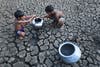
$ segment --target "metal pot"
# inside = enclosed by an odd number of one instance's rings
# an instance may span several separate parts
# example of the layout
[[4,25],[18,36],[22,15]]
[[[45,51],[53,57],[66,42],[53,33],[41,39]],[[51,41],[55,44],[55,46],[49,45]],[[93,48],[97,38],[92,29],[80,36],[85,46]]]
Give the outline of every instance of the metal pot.
[[43,26],[43,19],[39,18],[35,18],[32,22],[33,25],[37,28],[39,28]]
[[81,52],[78,46],[77,47],[74,43],[68,42],[64,42],[64,43],[60,45],[59,49],[59,53],[62,59],[67,63],[74,63],[78,61],[79,60],[81,56]]

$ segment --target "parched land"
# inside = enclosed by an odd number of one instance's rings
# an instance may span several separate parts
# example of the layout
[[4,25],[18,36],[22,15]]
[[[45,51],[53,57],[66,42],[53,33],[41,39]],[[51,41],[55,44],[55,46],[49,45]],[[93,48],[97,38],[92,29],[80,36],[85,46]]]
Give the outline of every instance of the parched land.
[[[0,67],[100,67],[100,0],[0,0]],[[24,39],[25,40],[18,40],[20,39],[16,38],[15,31],[14,12],[18,9],[23,10],[26,15],[30,15],[35,14],[38,16],[44,15],[45,13],[45,7],[50,4],[53,5],[55,8],[63,11],[65,15],[65,20],[66,20],[63,27],[61,29],[53,28],[48,28],[50,27],[49,24],[51,21],[52,20],[48,21],[46,20],[45,19],[43,28],[39,29],[40,30],[35,30],[32,25],[28,24],[30,25],[25,26],[25,29],[26,35]],[[58,52],[59,45],[65,41],[69,41],[69,39],[68,39],[70,36],[75,37],[73,36],[77,36],[81,39],[79,43],[78,44],[82,52],[82,55],[80,60],[76,63],[72,64],[68,64],[63,61],[62,60],[59,55]],[[75,41],[70,41],[73,42]]]

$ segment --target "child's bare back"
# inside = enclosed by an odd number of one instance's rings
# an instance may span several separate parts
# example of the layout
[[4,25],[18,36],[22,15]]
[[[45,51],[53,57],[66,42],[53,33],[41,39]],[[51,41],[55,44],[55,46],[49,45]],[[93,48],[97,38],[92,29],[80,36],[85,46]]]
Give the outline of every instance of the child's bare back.
[[55,26],[60,27],[64,24],[64,20],[65,21],[63,12],[55,9],[54,8],[52,5],[48,5],[45,9],[45,10],[47,14],[47,15],[43,17],[45,18],[49,18],[53,20],[53,23],[51,23]]

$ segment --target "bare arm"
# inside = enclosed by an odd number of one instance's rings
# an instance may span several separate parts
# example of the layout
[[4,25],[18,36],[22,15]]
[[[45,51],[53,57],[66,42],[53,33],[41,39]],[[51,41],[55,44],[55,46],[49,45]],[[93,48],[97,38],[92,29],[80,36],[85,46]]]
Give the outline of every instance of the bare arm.
[[25,19],[29,19],[33,17],[36,17],[36,15],[32,15],[30,16],[26,16]]
[[64,15],[62,11],[58,11],[56,14],[56,18],[58,21],[60,17],[64,16]]
[[26,17],[27,18],[31,17],[29,18],[31,19],[25,20],[18,21],[18,23],[27,23],[32,21],[36,16],[35,15]]
[[42,16],[41,18],[50,18],[50,16],[48,15],[44,15],[46,16]]
[[33,16],[26,16],[25,18],[26,20],[31,18]]
[[24,20],[22,21],[18,21],[18,23],[26,23],[30,21],[28,20]]
[[29,20],[30,24],[31,22],[35,17],[36,19],[36,15],[33,15]]

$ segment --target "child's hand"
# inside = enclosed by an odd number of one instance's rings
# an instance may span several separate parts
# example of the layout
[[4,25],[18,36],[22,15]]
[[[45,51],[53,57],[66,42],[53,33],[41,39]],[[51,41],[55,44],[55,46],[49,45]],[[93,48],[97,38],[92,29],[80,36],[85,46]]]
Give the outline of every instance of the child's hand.
[[42,16],[39,18],[46,18],[46,16]]
[[31,21],[38,16],[34,15],[33,15],[31,19]]
[[29,20],[30,24],[35,17],[36,19],[36,15],[32,15],[32,16]]
[[32,15],[32,18],[36,18],[36,15]]
[[44,18],[44,16],[40,16],[40,18]]

